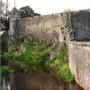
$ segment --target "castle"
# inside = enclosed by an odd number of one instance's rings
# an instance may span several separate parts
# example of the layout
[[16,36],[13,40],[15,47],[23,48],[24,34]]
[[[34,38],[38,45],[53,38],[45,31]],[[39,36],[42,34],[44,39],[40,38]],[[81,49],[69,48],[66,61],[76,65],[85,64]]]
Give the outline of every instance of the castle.
[[27,37],[31,40],[39,40],[40,42],[51,43],[58,43],[63,42],[67,43],[68,48],[69,62],[69,66],[71,71],[74,75],[77,83],[81,86],[86,90],[90,90],[90,10],[83,10],[72,12],[66,12],[54,14],[41,16],[36,16],[34,17],[21,19],[18,10],[15,8],[11,11],[10,16],[10,25],[9,36],[14,36],[12,35],[17,34],[19,35],[23,33],[27,35]]

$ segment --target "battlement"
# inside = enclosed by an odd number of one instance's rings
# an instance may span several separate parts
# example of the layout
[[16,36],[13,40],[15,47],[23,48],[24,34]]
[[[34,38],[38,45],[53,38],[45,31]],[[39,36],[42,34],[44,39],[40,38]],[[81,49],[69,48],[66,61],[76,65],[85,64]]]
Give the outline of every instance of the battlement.
[[24,18],[22,19],[18,18],[15,20],[11,22],[11,28],[12,26],[12,22],[13,24],[13,25],[18,33],[21,32],[27,33],[29,34],[33,33],[36,34],[34,33],[38,34],[37,33],[39,34],[34,36],[40,37],[38,36],[42,35],[41,36],[44,34],[41,35],[41,33],[43,33],[51,34],[51,37],[53,32],[57,32],[58,33],[60,37],[57,38],[59,38],[58,40],[63,37],[64,40],[65,38],[65,33],[67,38],[67,34],[70,38],[71,39],[78,41],[90,41],[90,11],[88,8],[87,10],[73,11],[66,12],[53,14],[48,15],[38,16],[28,18]]

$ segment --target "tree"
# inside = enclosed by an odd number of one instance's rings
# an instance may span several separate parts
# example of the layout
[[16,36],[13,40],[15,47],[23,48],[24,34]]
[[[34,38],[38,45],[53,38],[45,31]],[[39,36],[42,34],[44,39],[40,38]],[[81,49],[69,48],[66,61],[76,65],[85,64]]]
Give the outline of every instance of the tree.
[[4,26],[2,22],[3,22],[4,10],[4,4],[1,0],[0,3],[0,29],[1,31],[3,27],[4,29]]
[[40,14],[36,13],[34,13],[34,10],[28,6],[24,6],[26,7],[21,7],[19,10],[19,11],[21,14],[21,18],[31,17],[36,16],[40,16]]
[[[5,4],[0,0],[0,30],[8,30],[9,28],[9,21],[7,20],[6,15],[8,15],[8,10],[6,13],[5,11]],[[7,5],[6,4],[6,6],[7,6]],[[8,9],[8,8],[7,7],[7,9]]]
[[5,6],[3,2],[0,0],[0,17],[3,16],[4,12],[4,7],[5,9],[4,5]]

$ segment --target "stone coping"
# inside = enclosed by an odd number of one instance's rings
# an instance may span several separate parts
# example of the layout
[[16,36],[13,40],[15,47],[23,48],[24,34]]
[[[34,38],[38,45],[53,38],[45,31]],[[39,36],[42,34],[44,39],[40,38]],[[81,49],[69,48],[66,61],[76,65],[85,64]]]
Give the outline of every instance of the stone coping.
[[82,42],[78,41],[69,41],[68,44],[73,44],[79,46],[83,46],[90,47],[90,40],[89,42],[85,42],[81,41]]

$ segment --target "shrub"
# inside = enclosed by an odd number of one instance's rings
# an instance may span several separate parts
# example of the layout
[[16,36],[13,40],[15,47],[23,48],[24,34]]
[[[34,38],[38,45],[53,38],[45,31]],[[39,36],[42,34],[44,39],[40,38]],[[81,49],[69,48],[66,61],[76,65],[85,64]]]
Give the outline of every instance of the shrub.
[[[56,75],[58,75],[64,79],[65,81],[72,82],[74,81],[74,78],[71,73],[69,69],[68,62],[67,47],[64,46],[60,51],[60,52],[55,58],[51,59],[50,58],[50,52],[56,48],[57,47],[54,43],[54,45],[47,45],[42,43],[42,44],[38,42],[31,42],[27,40],[24,40],[24,38],[22,39],[21,37],[20,40],[18,39],[16,44],[13,45],[15,46],[10,47],[10,49],[2,56],[9,62],[7,63],[17,71],[19,71],[19,72],[23,70],[25,72],[33,71],[37,71],[42,70],[52,72]],[[9,74],[9,68],[7,69],[4,68],[3,71],[4,72],[7,74],[8,72]],[[23,46],[23,49],[21,49],[21,46]],[[17,44],[19,41],[19,45]],[[18,50],[16,49],[18,46]]]
[[10,66],[0,66],[0,75],[6,79],[10,78],[9,77],[9,74],[13,72],[14,72],[14,68],[13,70]]
[[51,70],[57,75],[58,75],[64,79],[66,81],[71,83],[75,81],[74,77],[71,73],[69,69],[68,59],[67,52],[67,48],[65,47],[64,46],[61,50],[59,55],[57,55],[57,57],[52,60],[49,60],[47,63],[47,64],[50,69]]

